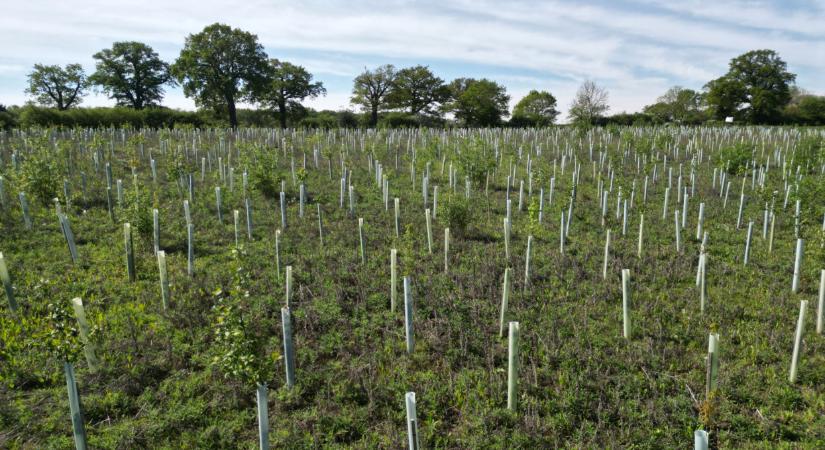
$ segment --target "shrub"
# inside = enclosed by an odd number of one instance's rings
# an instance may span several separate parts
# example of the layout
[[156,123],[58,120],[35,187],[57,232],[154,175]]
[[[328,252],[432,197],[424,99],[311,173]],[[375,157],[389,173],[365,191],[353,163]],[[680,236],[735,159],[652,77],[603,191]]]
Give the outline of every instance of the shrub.
[[59,158],[44,139],[33,141],[33,151],[25,155],[20,170],[17,175],[17,180],[20,190],[41,201],[42,205],[47,205],[58,195],[60,174],[57,162]]
[[744,173],[753,156],[754,147],[752,143],[740,143],[738,144],[722,148],[719,155],[717,163],[720,168],[733,175],[740,175]]
[[468,200],[461,195],[449,193],[445,197],[443,203],[443,216],[452,233],[459,235],[463,234],[471,220],[471,211]]

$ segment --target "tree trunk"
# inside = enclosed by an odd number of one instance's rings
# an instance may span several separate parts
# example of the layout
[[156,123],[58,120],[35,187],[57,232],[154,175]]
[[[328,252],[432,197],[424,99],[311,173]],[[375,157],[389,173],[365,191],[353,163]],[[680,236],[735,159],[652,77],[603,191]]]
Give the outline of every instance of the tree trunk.
[[286,109],[286,105],[284,100],[279,100],[278,106],[279,108],[279,115],[280,125],[282,129],[286,128],[287,122]]
[[377,126],[378,116],[378,107],[377,105],[373,105],[372,107],[370,124],[372,128]]
[[236,107],[235,103],[234,98],[227,98],[228,109],[231,128],[236,129],[238,126]]

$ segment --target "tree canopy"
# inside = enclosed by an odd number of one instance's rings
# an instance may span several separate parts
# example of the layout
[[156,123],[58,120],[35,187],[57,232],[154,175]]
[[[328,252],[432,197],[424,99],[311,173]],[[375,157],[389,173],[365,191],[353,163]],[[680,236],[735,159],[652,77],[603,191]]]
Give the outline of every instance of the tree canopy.
[[374,70],[370,70],[366,69],[354,79],[351,101],[354,104],[361,106],[370,113],[370,119],[369,124],[372,128],[377,125],[379,111],[389,107],[389,97],[393,89],[396,72],[394,66],[389,64],[380,66]]
[[523,121],[526,124],[534,126],[546,126],[554,123],[560,112],[556,109],[558,100],[549,92],[545,91],[531,90],[528,94],[519,101],[514,108],[513,113],[513,120]]
[[302,101],[307,98],[313,98],[327,94],[322,82],[313,82],[313,75],[307,71],[304,67],[276,59],[269,59],[265,87],[259,95],[261,101],[268,106],[278,110],[280,126],[285,129],[287,122],[288,109],[294,109],[299,108]]
[[775,51],[763,49],[750,51],[732,59],[727,73],[721,77],[711,81],[705,85],[707,102],[715,118],[720,119],[730,116],[747,123],[778,123],[782,117],[782,109],[791,101],[791,87],[795,81],[796,75],[787,71],[787,65]]
[[403,109],[413,115],[421,114],[430,116],[440,114],[437,107],[449,99],[450,93],[448,88],[442,79],[434,75],[427,66],[418,65],[413,67],[405,68],[397,71],[394,78],[392,89],[389,95],[388,102],[392,108]]
[[705,119],[702,94],[693,90],[684,88],[680,86],[673,86],[663,95],[658,98],[656,103],[649,105],[644,108],[644,112],[652,117],[655,122],[676,122],[686,124],[695,124],[699,123]]
[[266,54],[256,35],[222,24],[216,23],[206,27],[199,33],[188,36],[177,60],[171,67],[171,73],[183,87],[185,95],[193,97],[197,105],[216,109],[227,108],[230,124],[234,129],[237,125],[236,101],[253,100],[264,86],[268,67]]
[[164,92],[163,85],[173,83],[169,70],[169,65],[160,59],[157,53],[149,46],[143,43],[131,41],[132,42],[115,42],[110,49],[105,49],[92,56],[97,60],[95,73],[90,76],[89,81],[93,84],[100,86],[109,97],[115,100],[118,106],[128,106],[138,109],[159,104],[163,98]]
[[579,88],[573,101],[570,106],[569,117],[574,123],[579,124],[592,125],[595,119],[597,119],[609,110],[607,90],[590,80],[585,80]]
[[508,106],[510,98],[507,94],[505,87],[493,81],[485,79],[459,78],[450,83],[449,87],[451,92],[452,100],[447,106],[448,110],[453,112],[455,116],[464,126],[473,127],[483,127],[500,125],[503,117],[509,116]]
[[35,64],[34,69],[28,76],[28,86],[25,92],[33,97],[40,104],[61,110],[65,110],[80,103],[88,85],[88,81],[80,64],[69,64],[65,66]]

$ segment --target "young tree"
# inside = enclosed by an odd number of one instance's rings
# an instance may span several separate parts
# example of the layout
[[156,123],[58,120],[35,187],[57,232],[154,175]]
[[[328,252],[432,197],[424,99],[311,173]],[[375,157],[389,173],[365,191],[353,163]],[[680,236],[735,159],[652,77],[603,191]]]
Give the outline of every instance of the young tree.
[[366,70],[355,78],[352,92],[351,103],[358,105],[370,111],[370,126],[374,127],[377,123],[379,110],[389,107],[388,98],[392,91],[395,77],[395,68],[391,65],[383,65],[372,71],[365,69]]
[[63,68],[57,65],[49,65],[35,64],[34,69],[28,76],[29,87],[24,91],[35,98],[38,103],[51,107],[55,107],[59,110],[65,110],[80,103],[88,83],[81,64],[69,64]]
[[394,84],[388,99],[391,108],[405,109],[412,115],[422,114],[434,116],[439,114],[438,106],[446,101],[449,97],[449,90],[442,79],[434,75],[427,66],[418,65],[416,66],[402,69],[397,72],[394,79]]
[[93,84],[100,86],[109,97],[116,100],[118,106],[130,106],[137,109],[159,104],[164,95],[163,84],[174,83],[169,73],[169,65],[160,59],[157,53],[149,46],[143,43],[133,42],[115,42],[110,49],[105,49],[92,56],[97,60],[96,72],[90,76],[89,81]]
[[300,102],[307,98],[314,98],[327,93],[321,82],[312,82],[313,76],[304,67],[276,59],[270,59],[265,88],[260,94],[260,101],[272,108],[277,108],[281,127],[286,129],[288,109],[295,109],[301,106]]
[[546,126],[554,123],[559,113],[556,108],[557,104],[557,100],[550,92],[544,91],[531,90],[528,94],[519,101],[514,108],[513,113],[513,120],[535,126]]
[[608,100],[608,92],[603,88],[597,85],[592,80],[585,80],[579,88],[573,101],[570,106],[569,117],[574,123],[581,124],[591,125],[595,119],[599,118],[609,109]]
[[450,83],[451,96],[453,100],[446,106],[464,126],[475,127],[497,126],[501,124],[502,118],[509,115],[508,106],[510,98],[506,93],[506,88],[493,81],[486,79],[475,80],[477,79],[459,78]]
[[728,73],[719,78],[711,81],[704,86],[707,91],[706,100],[716,118],[723,119],[729,115],[750,123],[775,123],[782,119],[782,109],[791,101],[791,88],[797,76],[787,71],[787,65],[774,50],[751,50],[731,60]]
[[216,23],[204,28],[202,32],[188,36],[177,60],[171,67],[171,73],[183,87],[185,95],[194,97],[197,105],[217,109],[227,107],[230,124],[234,129],[238,125],[236,109],[236,101],[252,100],[264,85],[267,66],[267,57],[255,34],[222,24]]

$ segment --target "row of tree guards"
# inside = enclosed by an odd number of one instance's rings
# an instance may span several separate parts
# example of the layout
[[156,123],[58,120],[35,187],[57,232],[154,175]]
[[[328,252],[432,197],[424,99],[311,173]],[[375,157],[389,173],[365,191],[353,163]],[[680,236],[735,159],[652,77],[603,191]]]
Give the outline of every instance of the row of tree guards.
[[[610,211],[615,204],[615,221],[620,224],[621,236],[627,236],[632,214],[655,200],[649,188],[661,185],[661,220],[647,226],[673,227],[673,248],[679,256],[687,251],[684,233],[692,216],[696,221],[695,240],[700,243],[696,266],[697,309],[704,314],[711,299],[708,295],[708,276],[722,276],[709,270],[711,245],[706,219],[727,208],[731,181],[728,172],[714,168],[709,192],[720,199],[713,203],[696,188],[703,175],[697,168],[711,162],[710,152],[697,145],[682,149],[676,145],[651,155],[637,153],[626,147],[620,157],[624,166],[615,166],[607,152],[595,150],[592,140],[586,158],[570,149],[557,148],[550,182],[534,183],[533,160],[543,155],[536,147],[507,165],[503,154],[495,148],[496,167],[485,175],[484,186],[476,185],[465,175],[464,197],[489,196],[490,181],[500,180],[506,183],[501,249],[503,276],[498,331],[501,339],[507,336],[507,386],[501,400],[508,410],[518,411],[521,322],[512,320],[509,309],[514,279],[512,192],[518,179],[517,211],[523,211],[525,188],[530,199],[538,188],[538,224],[547,229],[555,228],[545,217],[545,212],[553,203],[554,191],[566,175],[569,179],[570,194],[561,208],[558,224],[558,252],[564,256],[566,241],[575,235],[575,219],[599,213],[604,235],[602,278],[611,283],[610,265],[614,235],[608,226]],[[337,207],[356,220],[360,264],[368,262],[366,216],[382,214],[375,210],[361,210],[357,204],[359,190],[374,189],[382,194],[385,214],[391,214],[395,237],[400,237],[404,217],[400,195],[420,197],[426,230],[413,230],[426,235],[427,253],[434,253],[434,223],[438,210],[438,186],[430,186],[432,161],[427,162],[422,174],[416,171],[415,152],[409,148],[411,191],[392,197],[389,190],[407,176],[400,170],[391,176],[384,172],[384,166],[370,154],[365,168],[339,154],[340,179],[332,181],[332,156],[328,161],[329,180],[340,191]],[[755,157],[747,162],[741,184],[736,229],[742,226],[748,175],[752,175],[750,189],[764,188],[769,169],[781,169],[784,182],[784,211],[788,205],[790,192],[798,187],[804,172],[790,164],[787,150],[778,149],[760,166]],[[223,223],[224,211],[223,187],[235,191],[233,159],[239,159],[224,143],[201,157],[200,185],[214,180],[214,214]],[[399,275],[402,281],[404,334],[407,354],[415,353],[415,311],[411,276],[399,274],[398,248],[389,248],[389,310],[397,312]],[[285,282],[284,304],[281,310],[285,384],[289,390],[298,382],[290,305],[293,289],[293,267],[287,264],[283,271]],[[192,218],[193,207],[208,208],[206,202],[196,201],[196,175],[189,174],[172,181],[185,188],[183,208],[187,240],[187,276],[196,277],[197,230]],[[152,242],[158,268],[159,298],[165,310],[172,306],[167,255],[162,245],[162,218],[157,208],[152,210]],[[242,176],[243,212],[232,209],[235,247],[243,246],[242,233],[248,241],[263,237],[253,226],[254,203],[248,193],[246,168]],[[73,362],[68,360],[64,364],[76,448],[86,449],[86,436]],[[292,207],[287,202],[286,181],[281,181],[278,203],[280,228],[273,233],[277,278],[282,276],[282,238],[289,236],[288,213]],[[718,388],[722,335],[711,332],[708,339],[706,394],[709,399]],[[93,373],[99,366],[81,298],[71,300],[79,328],[88,370]],[[796,295],[800,289],[805,241],[801,235],[801,202],[796,200],[793,216],[796,241],[790,290]],[[633,340],[631,270],[623,268],[620,272],[623,338]],[[801,299],[788,374],[789,383],[796,383],[809,300]],[[404,393],[409,449],[423,447],[416,410],[416,392]],[[267,383],[261,380],[256,391],[260,447],[269,448]],[[111,221],[117,222],[114,206],[123,202],[123,181],[113,179],[111,163],[104,163],[107,205]],[[79,253],[67,214],[60,199],[54,198],[55,212],[73,264],[84,257]],[[776,210],[777,191],[771,201],[765,203],[761,226],[763,239],[768,239],[768,256],[773,251],[776,222],[782,213]],[[137,281],[136,259],[132,225],[126,221],[123,225],[125,273],[124,280]],[[522,294],[526,295],[531,282],[531,256],[551,250],[528,234],[523,262]],[[293,186],[298,185],[298,220],[307,220],[308,185],[297,179],[294,154],[288,155],[286,145],[281,146],[284,158],[290,156]],[[632,170],[634,166],[638,175],[642,166],[653,168],[644,174],[639,194],[635,177],[629,196],[613,183],[619,169]],[[6,259],[0,252],[0,275],[10,310],[14,312],[19,308]],[[577,193],[582,181],[596,188],[598,209],[577,208]],[[825,270],[821,271],[816,312],[816,332],[821,335],[825,326]],[[754,220],[748,220],[743,249],[742,266],[752,262]],[[450,226],[443,227],[443,271],[449,275],[452,263]],[[28,230],[35,227],[25,192],[18,192],[22,226]],[[445,154],[440,171],[449,170],[448,190],[457,195],[459,174]],[[318,246],[324,247],[323,208],[335,208],[335,204],[316,203]],[[375,186],[355,186],[352,176],[353,170],[365,170],[374,175]],[[636,257],[644,257],[645,213],[639,211]],[[150,151],[143,157],[151,168],[151,182],[158,185],[157,162]],[[695,449],[708,448],[708,431],[695,431]],[[198,161],[197,145],[184,151],[185,157]],[[323,173],[318,150],[313,153],[315,169]],[[527,180],[517,178],[518,167],[522,167]],[[139,182],[135,167],[132,171],[135,190]],[[162,147],[156,150],[165,155],[175,150]],[[416,180],[421,177],[421,194],[416,193]],[[1,190],[2,208],[10,207]],[[303,169],[312,168],[303,153]],[[690,204],[699,205],[695,217],[690,208]],[[691,163],[686,174],[681,160]],[[674,194],[680,202],[669,204]],[[673,223],[668,220],[672,206]],[[68,179],[63,188],[70,191]]]

